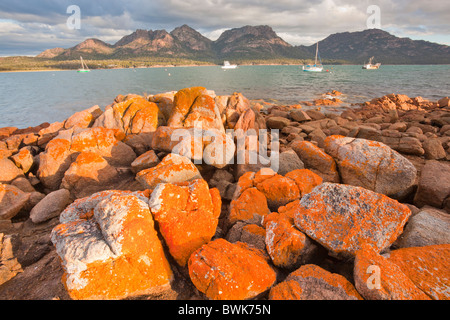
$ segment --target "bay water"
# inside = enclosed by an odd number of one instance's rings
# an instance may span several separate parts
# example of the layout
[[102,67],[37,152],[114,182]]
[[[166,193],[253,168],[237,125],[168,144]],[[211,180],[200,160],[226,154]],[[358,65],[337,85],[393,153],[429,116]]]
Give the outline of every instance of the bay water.
[[450,96],[450,65],[403,65],[399,66],[383,65],[377,70],[364,70],[359,66],[354,65],[338,66],[325,66],[323,73],[309,73],[301,71],[301,66],[271,66],[240,66],[236,69],[223,71],[220,66],[147,68],[96,70],[86,73],[71,71],[23,72],[0,73],[0,127],[11,126],[22,128],[39,125],[44,122],[62,121],[77,112],[98,104],[102,109],[112,103],[117,95],[131,93],[145,95],[174,91],[193,86],[203,86],[219,95],[229,95],[235,92],[240,92],[249,99],[259,99],[278,104],[296,104],[300,101],[310,101],[320,97],[328,91],[337,90],[345,94],[340,99],[345,102],[344,107],[354,103],[361,103],[391,93],[405,94],[411,97],[421,96],[426,99],[434,101],[446,96]]

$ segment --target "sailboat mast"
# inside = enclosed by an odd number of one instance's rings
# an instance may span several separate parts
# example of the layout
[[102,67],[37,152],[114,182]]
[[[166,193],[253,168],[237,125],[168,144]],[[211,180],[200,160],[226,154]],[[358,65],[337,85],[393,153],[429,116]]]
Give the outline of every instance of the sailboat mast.
[[315,61],[315,65],[317,65],[317,61],[318,51],[318,43],[317,41],[316,50]]

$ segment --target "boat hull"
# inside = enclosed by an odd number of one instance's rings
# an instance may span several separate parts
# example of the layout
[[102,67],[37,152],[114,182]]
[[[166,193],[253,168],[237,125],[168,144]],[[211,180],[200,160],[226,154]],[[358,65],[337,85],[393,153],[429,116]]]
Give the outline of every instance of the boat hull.
[[306,72],[321,72],[323,71],[323,67],[313,66],[303,66],[303,71]]

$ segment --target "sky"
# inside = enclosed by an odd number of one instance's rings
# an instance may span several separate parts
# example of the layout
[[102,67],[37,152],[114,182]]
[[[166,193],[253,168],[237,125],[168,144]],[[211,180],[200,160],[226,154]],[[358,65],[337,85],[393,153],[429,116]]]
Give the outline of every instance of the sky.
[[[364,0],[360,1],[340,0],[149,0],[130,0],[126,1],[110,0],[0,0],[0,56],[23,55],[36,55],[46,49],[58,47],[70,48],[88,38],[97,38],[111,44],[138,29],[154,30],[164,29],[169,32],[180,25],[187,24],[212,40],[217,39],[223,31],[248,25],[270,25],[279,36],[292,45],[311,45],[334,33],[360,31],[376,26],[399,37],[408,37],[415,40],[423,40],[450,45],[450,0]],[[68,10],[73,5],[78,6],[80,19],[76,20],[78,11]],[[375,7],[379,11],[368,10]]]

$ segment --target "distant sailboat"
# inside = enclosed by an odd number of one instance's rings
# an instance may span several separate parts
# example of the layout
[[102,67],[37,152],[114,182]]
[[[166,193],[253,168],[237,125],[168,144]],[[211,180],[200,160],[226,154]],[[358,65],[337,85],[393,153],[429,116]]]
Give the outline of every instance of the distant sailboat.
[[231,65],[229,61],[224,61],[224,66],[223,64],[222,69],[236,69],[237,67],[237,65],[235,64]]
[[[322,61],[321,63],[320,55],[318,55],[318,43],[317,41],[316,50],[315,61],[314,65],[309,65],[303,66],[303,71],[308,72],[322,72],[323,68]],[[320,63],[318,64],[317,62],[318,56]]]
[[373,61],[374,57],[371,57],[369,60],[369,62],[364,64],[362,68],[363,69],[371,70],[378,69],[381,65],[381,63],[379,63],[373,64]]
[[82,57],[80,56],[81,63],[81,67],[80,70],[79,68],[77,72],[90,72],[90,70],[87,65],[84,61]]

